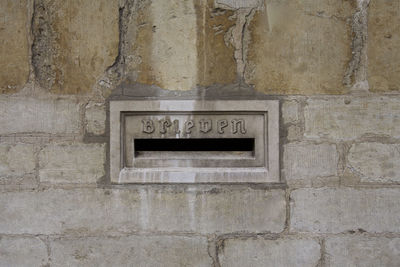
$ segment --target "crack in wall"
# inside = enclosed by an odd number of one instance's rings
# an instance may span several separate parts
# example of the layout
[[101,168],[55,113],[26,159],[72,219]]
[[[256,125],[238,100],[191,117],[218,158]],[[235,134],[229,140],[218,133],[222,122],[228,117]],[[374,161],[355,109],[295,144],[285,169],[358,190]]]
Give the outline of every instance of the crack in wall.
[[349,87],[353,86],[353,89],[368,89],[367,74],[367,56],[366,52],[368,31],[368,9],[370,0],[357,0],[357,11],[353,14],[351,23],[352,35],[353,36],[351,45],[352,51],[352,56],[344,76],[343,80],[343,84]]

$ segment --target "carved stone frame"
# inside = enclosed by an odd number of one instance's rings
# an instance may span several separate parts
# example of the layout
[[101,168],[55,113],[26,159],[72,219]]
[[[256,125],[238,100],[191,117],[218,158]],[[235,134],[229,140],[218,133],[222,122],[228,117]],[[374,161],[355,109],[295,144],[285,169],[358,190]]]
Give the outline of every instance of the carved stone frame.
[[[132,183],[247,183],[276,183],[280,182],[279,154],[279,104],[278,100],[175,100],[110,100],[110,174],[111,182],[119,184]],[[218,168],[174,167],[150,169],[146,168],[123,168],[123,152],[121,147],[123,136],[121,129],[122,117],[122,112],[173,112],[180,111],[184,112],[199,111],[238,112],[236,111],[251,112],[262,112],[266,114],[266,131],[267,135],[264,142],[266,157],[265,167],[235,168],[231,167],[227,168]]]

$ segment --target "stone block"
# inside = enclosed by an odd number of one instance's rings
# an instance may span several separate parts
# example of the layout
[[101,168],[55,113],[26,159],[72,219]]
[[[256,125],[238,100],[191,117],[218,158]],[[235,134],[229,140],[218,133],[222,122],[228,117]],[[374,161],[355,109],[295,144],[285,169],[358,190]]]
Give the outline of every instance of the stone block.
[[317,241],[310,239],[281,238],[274,240],[268,240],[260,238],[255,239],[248,239],[244,240],[238,239],[229,239],[224,241],[222,250],[218,254],[221,267],[248,266],[263,266],[267,267],[284,266],[317,266],[321,255],[320,252],[320,246]]
[[349,167],[354,173],[359,175],[361,179],[361,182],[400,182],[400,145],[398,144],[363,143],[355,144],[350,148],[348,157]]
[[30,19],[28,13],[29,2],[22,0],[2,0],[0,3],[0,82],[0,93],[12,93],[18,90],[27,82],[29,73],[29,55],[28,32]]
[[361,236],[356,236],[352,237],[334,237],[326,239],[326,266],[379,266],[395,267],[399,265],[400,259],[400,238],[371,237]]
[[119,10],[118,1],[96,0],[84,1],[80,0],[66,1],[41,0],[34,3],[34,15],[32,29],[34,37],[34,42],[32,48],[32,60],[36,77],[41,86],[54,93],[71,94],[91,91],[96,82],[106,69],[114,63],[118,54],[119,32]]
[[283,122],[286,123],[293,123],[299,120],[299,103],[295,100],[290,100],[288,101],[284,101],[282,105],[282,114]]
[[35,170],[35,155],[34,146],[30,144],[15,144],[17,145],[0,144],[0,179],[6,177],[14,177],[23,176],[29,174],[34,174]]
[[337,140],[352,140],[371,135],[387,136],[395,138],[400,138],[400,99],[396,97],[362,98],[351,98],[334,97],[325,99],[309,99],[305,108],[305,137],[310,138],[327,138]]
[[264,0],[215,0],[215,6],[216,6],[227,9],[231,9],[250,8],[256,8],[262,5],[263,1]]
[[177,0],[169,1],[160,0],[146,1],[147,5],[136,10],[136,20],[133,26],[138,28],[134,36],[131,54],[136,55],[138,63],[136,69],[137,74],[136,81],[145,84],[157,85],[162,88],[174,90],[188,90],[197,85],[225,84],[234,82],[236,78],[236,66],[234,58],[234,49],[228,39],[230,29],[235,25],[234,11],[215,8],[213,0],[202,1],[198,0],[183,1]]
[[127,236],[123,237],[106,238],[102,237],[93,237],[74,239],[70,239],[64,238],[55,240],[50,243],[51,251],[52,266],[166,266],[212,266],[212,261],[208,253],[208,243],[206,238],[202,237],[166,236]]
[[145,189],[116,189],[112,190],[94,189],[76,189],[72,190],[52,189],[41,191],[8,192],[0,194],[0,232],[6,234],[56,234],[76,232],[82,233],[103,232],[111,233],[116,232],[180,232],[213,233],[250,232],[281,232],[284,228],[286,216],[285,190],[257,190],[253,189],[223,190],[218,189],[206,191],[198,190],[191,188],[185,190],[177,189]]
[[302,189],[294,190],[291,195],[291,231],[322,233],[339,233],[347,231],[356,231],[360,229],[371,233],[394,232],[400,232],[400,208],[399,189],[363,189],[345,188],[341,189],[327,188],[319,189]]
[[25,97],[10,97],[6,98],[0,98],[0,134],[29,133],[40,133],[63,134],[76,134],[80,132],[80,122],[79,105],[76,100],[64,99],[37,99]]
[[90,102],[86,107],[85,113],[86,125],[86,132],[90,134],[99,135],[101,135],[105,133],[106,111],[105,105],[102,103],[98,103]]
[[337,175],[338,155],[335,145],[329,144],[318,144],[296,143],[284,144],[283,166],[284,165],[283,171],[284,176],[288,183],[292,183],[304,181],[305,182],[310,181],[314,178],[332,176]]
[[39,156],[39,176],[40,182],[53,183],[96,183],[96,181],[105,175],[105,171],[104,167],[105,161],[105,144],[55,144],[47,146],[40,151]]
[[38,238],[22,237],[8,237],[2,236],[0,239],[0,266],[47,266],[48,262],[47,248],[44,242]]
[[399,1],[371,1],[369,5],[368,20],[368,75],[368,81],[370,86],[370,90],[376,92],[385,92],[395,90],[400,90],[400,78],[399,74],[400,70],[400,29],[398,26],[400,23],[400,16]]
[[271,94],[339,94],[346,93],[347,89],[343,86],[343,79],[346,71],[347,65],[351,58],[351,28],[347,21],[355,10],[353,1],[329,1],[287,0],[281,1],[265,0],[264,8],[256,12],[248,27],[250,39],[247,52],[247,65],[245,75],[246,82],[255,86],[256,90]]

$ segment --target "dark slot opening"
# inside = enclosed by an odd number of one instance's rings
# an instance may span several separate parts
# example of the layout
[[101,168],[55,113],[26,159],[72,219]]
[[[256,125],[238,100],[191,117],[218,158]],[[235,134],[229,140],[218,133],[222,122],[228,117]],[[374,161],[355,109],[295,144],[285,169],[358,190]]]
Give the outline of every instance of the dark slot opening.
[[255,138],[206,138],[204,139],[134,139],[134,147],[136,152],[145,151],[254,151],[254,144]]

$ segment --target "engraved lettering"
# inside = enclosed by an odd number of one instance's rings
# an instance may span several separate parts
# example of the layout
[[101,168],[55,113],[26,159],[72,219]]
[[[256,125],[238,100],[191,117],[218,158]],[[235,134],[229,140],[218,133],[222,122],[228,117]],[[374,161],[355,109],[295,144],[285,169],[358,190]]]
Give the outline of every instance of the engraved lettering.
[[189,120],[185,122],[185,133],[187,134],[191,134],[192,131],[190,130],[194,127],[194,123],[193,120]]
[[219,134],[223,134],[224,132],[224,127],[225,129],[228,125],[228,121],[225,119],[221,119],[223,120],[218,120],[217,123],[217,129]]
[[179,120],[174,120],[173,122],[175,134],[180,134],[179,125]]
[[242,134],[246,134],[245,121],[242,119],[234,119],[230,122],[232,122],[232,133],[234,134],[238,133],[238,131]]
[[154,130],[155,130],[153,121],[150,119],[143,119],[142,122],[142,132],[145,133],[150,134],[154,132]]
[[209,119],[202,119],[199,121],[200,127],[200,131],[204,133],[207,133],[211,131],[212,127],[212,121]]
[[163,134],[167,133],[167,128],[171,126],[172,124],[170,120],[168,119],[161,119],[160,121],[159,119],[160,129],[160,133]]

